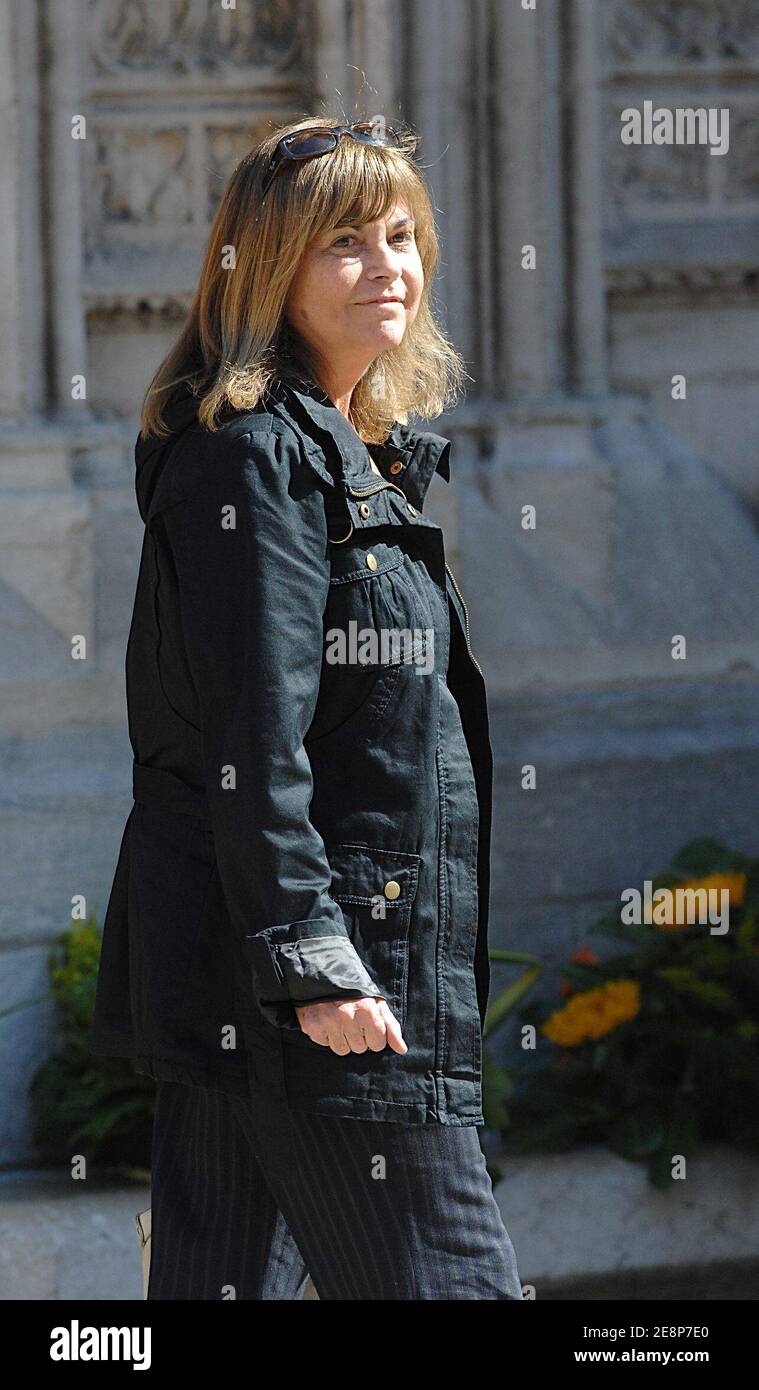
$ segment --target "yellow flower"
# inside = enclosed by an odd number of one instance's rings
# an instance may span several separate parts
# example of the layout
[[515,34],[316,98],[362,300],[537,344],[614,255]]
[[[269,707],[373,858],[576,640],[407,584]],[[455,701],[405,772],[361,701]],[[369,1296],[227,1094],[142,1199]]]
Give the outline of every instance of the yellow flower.
[[542,1025],[542,1031],[552,1041],[562,1046],[573,1046],[590,1039],[596,1039],[607,1034],[622,1023],[634,1017],[640,1010],[640,986],[636,980],[614,980],[590,991],[575,993],[564,1008],[554,1012]]
[[727,890],[729,907],[739,906],[743,902],[747,877],[746,873],[715,874],[699,879],[684,881],[668,886],[672,896],[671,902],[659,901],[653,909],[658,920],[654,922],[655,926],[664,930],[683,929],[692,924],[687,921],[687,902],[680,902],[679,909],[676,896],[676,890],[693,890],[704,889]]

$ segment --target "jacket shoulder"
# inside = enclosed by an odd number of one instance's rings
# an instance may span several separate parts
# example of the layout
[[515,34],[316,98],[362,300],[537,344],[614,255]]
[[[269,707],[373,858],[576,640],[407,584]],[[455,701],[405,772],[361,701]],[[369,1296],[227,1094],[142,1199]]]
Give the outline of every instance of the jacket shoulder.
[[[272,411],[258,409],[240,413],[220,424],[217,429],[210,431],[199,424],[187,431],[170,451],[150,509],[150,518],[200,492],[213,491],[216,486],[238,479],[251,462],[261,468],[302,470],[308,478],[320,472],[307,448],[305,439],[295,427]],[[333,482],[325,468],[323,481]]]

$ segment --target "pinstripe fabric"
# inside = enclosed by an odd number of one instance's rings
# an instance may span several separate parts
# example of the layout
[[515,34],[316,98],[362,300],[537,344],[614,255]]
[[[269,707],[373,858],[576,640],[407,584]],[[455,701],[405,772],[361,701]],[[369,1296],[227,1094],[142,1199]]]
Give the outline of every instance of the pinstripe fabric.
[[151,1166],[152,1192],[152,1234],[148,1300],[195,1299],[295,1299],[302,1296],[306,1275],[304,1263],[271,1194],[263,1172],[223,1093],[178,1083],[163,1081],[157,1083]]
[[152,1249],[148,1300],[223,1299],[293,1300],[302,1297],[307,1269],[322,1300],[521,1299],[522,1295],[513,1246],[502,1222],[475,1126],[411,1125],[310,1114],[263,1097],[244,1098],[173,1082],[157,1082],[152,1165]]

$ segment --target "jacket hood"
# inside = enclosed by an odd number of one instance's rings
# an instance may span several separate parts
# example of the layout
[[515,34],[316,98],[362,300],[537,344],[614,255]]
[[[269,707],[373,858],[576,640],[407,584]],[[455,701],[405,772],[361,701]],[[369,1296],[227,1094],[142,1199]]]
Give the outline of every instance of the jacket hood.
[[164,412],[164,417],[170,433],[162,437],[151,435],[138,438],[135,448],[135,488],[140,517],[146,524],[152,499],[169,451],[174,447],[180,435],[197,424],[197,417],[199,400],[185,387],[170,400]]

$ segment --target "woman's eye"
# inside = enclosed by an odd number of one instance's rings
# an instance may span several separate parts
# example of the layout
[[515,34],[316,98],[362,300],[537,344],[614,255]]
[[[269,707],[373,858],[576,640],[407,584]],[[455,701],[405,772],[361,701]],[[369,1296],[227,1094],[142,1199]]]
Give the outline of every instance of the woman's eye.
[[[413,233],[409,230],[399,232],[392,237],[391,241],[409,242],[413,240]],[[336,247],[342,247],[347,243],[357,240],[353,234],[345,234],[331,244]]]

